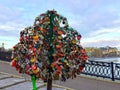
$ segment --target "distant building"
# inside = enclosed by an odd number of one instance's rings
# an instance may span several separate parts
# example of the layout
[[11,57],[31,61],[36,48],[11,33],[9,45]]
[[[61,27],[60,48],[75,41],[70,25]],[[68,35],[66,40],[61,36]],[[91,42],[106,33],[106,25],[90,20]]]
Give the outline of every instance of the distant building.
[[109,56],[110,57],[117,56],[118,52],[118,49],[116,47],[112,47],[106,46],[107,47],[102,47],[100,48],[102,51],[103,56]]
[[117,55],[120,56],[120,51],[119,52],[118,50]]
[[91,57],[113,57],[120,56],[120,51],[117,51],[119,50],[115,47],[111,47],[107,46],[106,47],[102,47],[98,48],[94,47],[89,47],[85,48],[86,51],[88,56]]
[[12,50],[8,49],[10,50],[6,50],[4,47],[0,47],[0,60],[5,61],[11,61]]
[[102,51],[103,56],[104,54],[108,54],[108,52],[107,48],[103,47],[100,48]]
[[4,51],[6,50],[2,47],[0,47],[0,51]]

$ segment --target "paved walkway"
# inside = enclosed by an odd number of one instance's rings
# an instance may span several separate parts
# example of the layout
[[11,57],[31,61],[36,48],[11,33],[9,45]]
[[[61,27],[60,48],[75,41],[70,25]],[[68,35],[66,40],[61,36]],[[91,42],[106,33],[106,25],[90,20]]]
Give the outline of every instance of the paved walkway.
[[[66,82],[54,81],[55,84],[67,87],[72,88],[76,90],[120,90],[120,83],[104,79],[105,80],[101,79],[100,80],[97,78],[93,78],[81,76],[80,76],[76,78],[72,80],[73,79],[68,79]],[[20,75],[19,73],[15,71],[16,70],[9,65],[10,64],[0,62],[0,72],[3,72],[11,74],[17,75],[21,76]]]
[[[26,80],[23,78],[14,77],[10,75],[4,74],[0,74],[0,90],[32,90],[32,85],[31,81],[27,80]],[[42,82],[38,82],[36,83],[38,90],[46,90],[46,85]],[[67,90],[65,88],[59,87],[55,85],[53,85],[53,90]]]

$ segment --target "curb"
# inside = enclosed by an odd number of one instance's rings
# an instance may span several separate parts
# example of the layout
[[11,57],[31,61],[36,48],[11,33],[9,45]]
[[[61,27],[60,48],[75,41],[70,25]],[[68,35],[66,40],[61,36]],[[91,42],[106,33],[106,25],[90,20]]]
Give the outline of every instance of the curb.
[[62,88],[66,90],[76,90],[74,89],[62,86],[55,84],[53,84],[53,87],[57,87]]
[[16,75],[3,72],[0,72],[0,74],[8,75],[12,77],[18,78],[22,78],[23,80],[23,77],[21,76]]
[[[8,75],[14,78],[19,78],[24,79],[24,77],[16,75],[3,72],[0,72],[0,74],[7,75]],[[63,88],[65,90],[76,90],[74,89],[62,86],[55,84],[51,84],[54,86],[52,87]],[[47,86],[47,83],[43,83],[43,85],[39,86],[37,87],[39,88],[43,88],[41,87]],[[27,81],[32,81],[30,80],[24,80]],[[7,87],[9,87],[8,85]],[[2,89],[1,87],[0,89]],[[4,86],[4,88],[5,88],[5,87]]]
[[25,79],[24,81],[16,82],[12,84],[6,86],[0,87],[0,89],[4,89],[8,87],[12,86],[25,82]]
[[[74,89],[62,86],[56,84],[52,84],[53,87],[62,88],[65,90],[76,90]],[[44,86],[47,86],[47,83],[45,83]]]
[[81,77],[90,79],[102,81],[112,83],[119,83],[120,85],[120,81],[113,81],[110,79],[100,77],[92,76],[88,75],[90,76],[86,75],[82,74],[83,75],[78,75],[78,77]]
[[9,64],[11,63],[9,62],[0,60],[0,63]]

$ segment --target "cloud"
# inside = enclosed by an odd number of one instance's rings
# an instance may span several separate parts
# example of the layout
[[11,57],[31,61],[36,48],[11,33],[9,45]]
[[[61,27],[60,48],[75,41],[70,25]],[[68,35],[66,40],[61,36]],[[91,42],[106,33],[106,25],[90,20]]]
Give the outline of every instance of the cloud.
[[7,22],[4,24],[0,23],[0,28],[1,32],[0,30],[0,36],[4,36],[9,37],[7,36],[12,37],[18,37],[19,36],[19,32],[24,29],[24,25],[12,22]]
[[12,22],[6,22],[5,24],[1,24],[0,22],[0,29],[3,30],[10,32],[8,31],[14,31],[19,30],[23,28],[23,25],[21,24],[16,23]]
[[90,36],[92,37],[96,36],[100,35],[98,36],[105,34],[115,33],[119,33],[120,35],[120,27],[117,27],[113,28],[99,28],[101,29],[94,31],[96,32],[91,32]]
[[12,36],[14,37],[6,36],[1,36],[0,34],[0,48],[3,42],[5,45],[4,45],[6,49],[12,48],[14,45],[18,43],[19,39],[19,37],[16,37]]
[[117,47],[120,51],[120,39],[114,40],[115,39],[111,40],[99,40],[86,42],[82,42],[81,45],[83,45],[85,47],[104,47],[108,46],[113,47]]
[[[34,20],[36,16],[40,14],[45,12],[47,10],[53,9],[57,10],[58,13],[66,17],[67,18],[70,25],[71,26],[77,30],[83,37],[81,43],[82,43],[86,46],[96,46],[109,45],[113,45],[112,41],[118,45],[119,47],[119,41],[116,39],[120,38],[120,26],[119,28],[120,22],[120,7],[119,5],[120,1],[118,0],[73,0],[66,1],[64,0],[56,1],[58,0],[46,0],[48,1],[42,0],[30,0],[29,2],[24,0],[10,0],[12,1],[6,0],[1,0],[0,3],[0,36],[4,36],[4,38],[0,37],[0,39],[2,39],[6,40],[5,36],[6,37],[8,38],[9,37],[13,39],[9,39],[12,40],[14,39],[12,37],[20,38],[19,37],[19,32],[24,28],[27,26],[33,25]],[[9,44],[14,43],[10,41]]]
[[[91,1],[85,0],[80,0],[72,1],[74,0],[69,0],[69,3],[65,1],[64,2],[63,4],[62,1],[64,0],[61,0],[60,5],[62,2],[63,7],[61,7],[61,10],[64,6],[64,10],[65,10],[63,14],[67,17],[70,24],[70,25],[79,31],[79,33],[81,33],[83,37],[88,37],[89,35],[93,35],[90,33],[98,32],[99,34],[98,30],[105,28],[114,28],[119,26],[120,24],[115,24],[114,21],[117,20],[118,20],[119,16],[120,9],[119,8],[118,10],[119,6],[117,3],[120,1],[105,0],[107,1],[101,0],[89,0]],[[100,34],[104,33],[105,32],[100,32]],[[53,1],[55,0],[51,0]],[[66,12],[67,11],[69,12]]]
[[118,26],[119,27],[109,28],[102,28],[93,32],[92,31],[88,37],[84,37],[81,41],[81,44],[86,47],[96,47],[111,46],[118,47],[119,49],[120,45],[120,27]]
[[0,20],[1,18],[2,22],[7,21],[11,21],[9,20],[14,21],[14,19],[20,19],[18,18],[21,14],[21,10],[19,8],[15,7],[12,7],[15,5],[11,6],[6,5],[8,6],[2,5],[0,3]]

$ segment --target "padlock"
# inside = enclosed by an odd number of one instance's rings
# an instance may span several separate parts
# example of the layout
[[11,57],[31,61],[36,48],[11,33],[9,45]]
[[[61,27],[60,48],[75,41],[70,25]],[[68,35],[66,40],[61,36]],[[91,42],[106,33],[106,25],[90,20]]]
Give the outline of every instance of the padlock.
[[36,61],[36,58],[34,57],[32,58],[31,58],[30,62],[33,63],[37,62]]
[[53,28],[54,31],[57,31],[58,29],[57,25],[56,27],[55,25]]
[[28,63],[25,68],[27,71],[30,69],[30,65]]
[[36,70],[37,69],[37,65],[35,64],[34,63],[31,67],[32,70]]
[[39,39],[38,35],[35,35],[33,38],[35,42],[36,40],[36,43]]
[[38,74],[39,70],[38,68],[34,70],[32,70],[34,74]]
[[60,49],[62,47],[60,45],[56,45],[56,49]]
[[44,39],[43,35],[40,34],[39,36],[42,41]]
[[15,60],[12,60],[11,65],[12,67],[16,67],[17,64]]
[[82,36],[80,34],[79,36],[78,34],[77,39],[80,40]]
[[59,31],[58,29],[57,34],[60,35],[64,34],[64,32],[60,30]]

